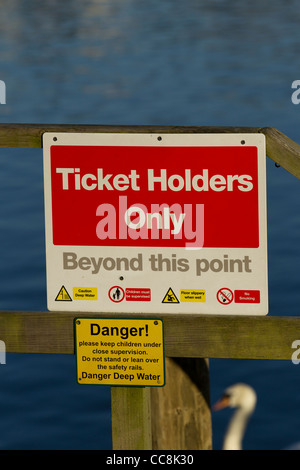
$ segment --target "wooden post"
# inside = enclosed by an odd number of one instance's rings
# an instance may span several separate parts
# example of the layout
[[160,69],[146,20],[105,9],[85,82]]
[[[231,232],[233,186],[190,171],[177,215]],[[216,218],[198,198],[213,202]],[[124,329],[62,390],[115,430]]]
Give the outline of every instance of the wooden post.
[[[153,449],[169,450],[211,449],[211,425],[209,399],[209,382],[208,361],[203,357],[287,360],[291,359],[293,341],[300,336],[300,317],[268,317],[228,316],[167,314],[164,320],[165,324],[166,362],[166,386],[162,388],[111,387],[113,448],[123,450],[139,450],[152,448],[151,426],[153,435]],[[195,127],[119,126],[33,124],[12,124],[0,124],[0,147],[31,148],[43,148],[42,137],[44,132],[82,132],[103,133],[108,132],[121,133],[125,132],[194,133],[261,133],[266,136],[267,156],[295,176],[300,180],[300,145],[294,142],[276,129],[269,127]],[[74,354],[73,322],[75,314],[63,312],[9,312],[1,311],[0,317],[1,341],[5,340],[6,352]],[[169,359],[178,355],[179,359]]]
[[150,389],[142,387],[111,387],[111,407],[112,429],[113,450],[151,450],[152,446],[151,437],[151,420],[150,397]]
[[209,392],[209,375],[208,360],[202,359],[176,358],[177,359],[166,358],[166,385],[162,388],[154,388],[151,390],[152,396],[152,425],[153,449],[160,450],[212,450],[212,431]]

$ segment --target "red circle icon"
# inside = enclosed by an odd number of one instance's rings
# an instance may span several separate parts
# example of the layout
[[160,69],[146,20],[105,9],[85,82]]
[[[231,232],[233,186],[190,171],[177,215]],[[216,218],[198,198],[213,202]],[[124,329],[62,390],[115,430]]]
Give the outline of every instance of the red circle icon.
[[233,300],[233,292],[228,288],[221,288],[217,293],[217,299],[222,305],[226,305],[230,304]]
[[114,286],[112,287],[111,287],[108,293],[110,300],[117,303],[122,301],[125,297],[125,291],[119,286]]

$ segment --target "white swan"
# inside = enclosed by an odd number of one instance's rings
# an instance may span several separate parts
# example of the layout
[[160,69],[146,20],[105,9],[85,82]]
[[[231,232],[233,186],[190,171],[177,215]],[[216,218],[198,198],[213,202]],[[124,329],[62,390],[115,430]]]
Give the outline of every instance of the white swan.
[[224,393],[221,399],[214,405],[213,410],[219,410],[228,406],[236,409],[230,421],[223,443],[223,450],[242,450],[242,439],[243,439],[248,421],[255,409],[257,400],[256,393],[253,388],[248,385],[242,383],[238,383],[227,388]]

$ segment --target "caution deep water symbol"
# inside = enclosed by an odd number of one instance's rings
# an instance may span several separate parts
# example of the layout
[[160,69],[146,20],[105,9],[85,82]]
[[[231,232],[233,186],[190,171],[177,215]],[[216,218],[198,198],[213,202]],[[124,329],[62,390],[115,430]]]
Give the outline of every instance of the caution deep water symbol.
[[176,296],[172,289],[173,288],[169,288],[167,292],[162,301],[162,303],[179,303],[179,301]]
[[217,293],[217,299],[221,304],[226,305],[230,304],[233,300],[233,293],[230,289],[226,288],[221,288]]
[[64,286],[62,286],[60,290],[55,299],[55,301],[72,301],[72,299]]
[[[44,178],[47,305],[49,311],[117,314],[144,315],[175,313],[195,315],[264,315],[268,314],[266,158],[266,139],[264,134],[257,132],[220,132],[215,130],[208,133],[188,132],[182,127],[179,132],[166,128],[149,132],[138,132],[133,126],[117,133],[113,128],[108,132],[44,132],[42,137]],[[216,221],[220,224],[220,229],[216,229]]]

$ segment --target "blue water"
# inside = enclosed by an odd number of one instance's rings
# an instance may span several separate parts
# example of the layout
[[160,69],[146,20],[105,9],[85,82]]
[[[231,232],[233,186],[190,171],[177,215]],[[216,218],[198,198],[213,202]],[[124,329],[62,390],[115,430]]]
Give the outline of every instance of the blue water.
[[[299,78],[300,14],[296,0],[267,2],[255,0],[250,2],[186,0],[152,0],[145,2],[134,0],[70,0],[63,2],[56,0],[3,0],[1,4],[0,27],[0,79],[5,81],[7,89],[6,105],[0,105],[0,122],[41,123],[185,125],[274,126],[299,143],[300,107],[291,103],[291,83]],[[111,449],[110,392],[109,387],[77,386],[75,374],[75,357],[71,355],[42,355],[8,354],[6,364],[0,367],[0,449]],[[0,240],[1,252],[0,275],[0,310],[46,310],[42,151],[38,149],[0,149]],[[216,360],[210,360],[211,402],[216,401],[225,386],[243,380],[254,386],[258,394],[258,405],[247,430],[244,442],[245,449],[280,449],[300,439],[300,367],[286,361]],[[268,236],[270,315],[299,315],[300,281],[298,273],[300,264],[299,238],[300,234],[300,182],[268,159]],[[230,412],[224,410],[212,415],[214,448],[220,448]]]

